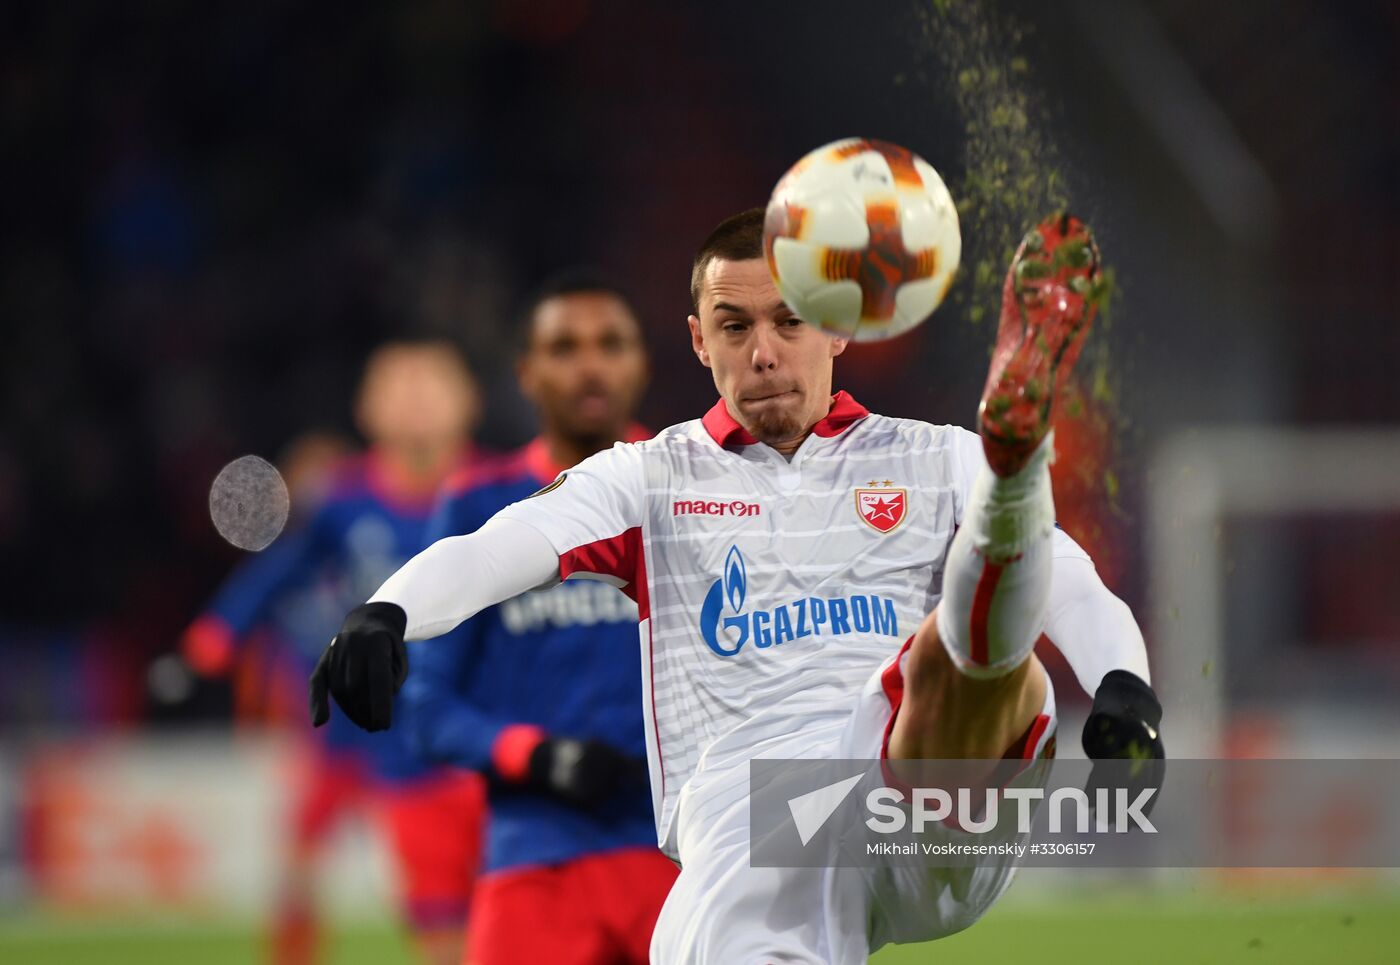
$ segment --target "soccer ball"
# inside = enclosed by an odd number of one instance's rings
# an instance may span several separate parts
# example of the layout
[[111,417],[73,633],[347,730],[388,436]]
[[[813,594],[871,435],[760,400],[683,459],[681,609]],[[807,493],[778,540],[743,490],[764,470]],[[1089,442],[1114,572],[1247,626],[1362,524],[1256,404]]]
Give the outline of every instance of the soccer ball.
[[777,183],[766,211],[763,245],[770,270],[784,302],[801,318],[829,333],[861,341],[886,340],[921,324],[941,304],[960,262],[961,239],[957,212],[947,188],[934,168],[914,153],[885,141],[850,138],[828,144],[802,157]]

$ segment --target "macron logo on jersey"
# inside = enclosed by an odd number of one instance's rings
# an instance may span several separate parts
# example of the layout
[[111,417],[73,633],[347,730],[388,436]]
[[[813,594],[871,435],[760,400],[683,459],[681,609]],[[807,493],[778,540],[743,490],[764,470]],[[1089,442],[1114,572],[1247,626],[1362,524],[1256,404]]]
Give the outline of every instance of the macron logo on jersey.
[[762,511],[759,503],[747,503],[740,500],[724,501],[688,500],[675,500],[673,504],[673,516],[696,515],[746,517],[758,516]]
[[736,656],[750,640],[760,651],[790,641],[815,636],[837,636],[853,633],[874,633],[898,637],[899,631],[893,601],[882,596],[858,594],[847,597],[804,597],[768,610],[746,611],[747,587],[746,563],[737,546],[732,546],[726,558],[723,576],[712,585],[703,603],[700,618],[700,631],[710,649],[720,657]]

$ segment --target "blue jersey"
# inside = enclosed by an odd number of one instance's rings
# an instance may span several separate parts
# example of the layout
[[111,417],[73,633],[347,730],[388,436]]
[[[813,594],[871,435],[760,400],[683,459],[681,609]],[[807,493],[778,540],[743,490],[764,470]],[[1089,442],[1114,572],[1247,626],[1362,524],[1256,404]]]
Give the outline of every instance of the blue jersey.
[[[395,727],[407,729],[412,744],[428,759],[491,773],[493,745],[504,727],[515,724],[535,725],[551,735],[600,740],[642,762],[646,757],[636,603],[610,585],[592,581],[575,581],[531,592],[485,610],[444,636],[409,646],[410,674],[398,698]],[[656,845],[650,792],[639,773],[638,781],[595,812],[582,810],[550,796],[491,782],[486,870],[566,862],[577,857],[621,848]],[[558,474],[538,439],[499,466],[448,489],[428,529],[430,540],[473,532],[503,507],[530,495]]]
[[[245,559],[221,587],[202,619],[221,627],[234,640],[241,640],[259,626],[271,626],[281,641],[292,645],[303,673],[308,673],[317,657],[337,631],[345,613],[369,597],[388,576],[421,548],[432,500],[401,498],[384,484],[374,455],[348,461],[339,471],[328,497],[305,524],[285,533],[266,549]],[[357,751],[364,755],[375,778],[394,783],[418,778],[431,770],[407,747],[401,730],[366,734],[336,710],[325,730],[326,745],[334,752]]]

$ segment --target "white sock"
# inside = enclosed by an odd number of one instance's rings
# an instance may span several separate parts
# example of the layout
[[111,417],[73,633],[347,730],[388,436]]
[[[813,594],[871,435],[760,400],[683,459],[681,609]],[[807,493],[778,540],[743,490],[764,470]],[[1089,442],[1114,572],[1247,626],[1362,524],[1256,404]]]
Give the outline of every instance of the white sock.
[[954,538],[945,566],[936,624],[945,649],[963,674],[980,678],[1000,677],[1018,667],[1031,653],[1045,623],[1050,584],[1054,511],[1049,465],[1053,451],[1053,434],[1048,434],[1022,470],[1013,476],[1000,478],[984,463],[972,488],[961,525]]

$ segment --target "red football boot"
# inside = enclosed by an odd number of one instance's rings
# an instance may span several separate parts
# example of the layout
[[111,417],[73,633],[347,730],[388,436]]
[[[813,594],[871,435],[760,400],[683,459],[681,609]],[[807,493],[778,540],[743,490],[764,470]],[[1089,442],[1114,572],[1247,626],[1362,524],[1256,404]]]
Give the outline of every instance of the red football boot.
[[1100,281],[1099,253],[1089,228],[1075,217],[1065,214],[1051,217],[1028,232],[1017,251],[1005,280],[997,340],[979,411],[979,429],[987,459],[996,474],[1004,477],[1018,473],[1048,432],[1054,392],[1073,366],[1105,290]]

